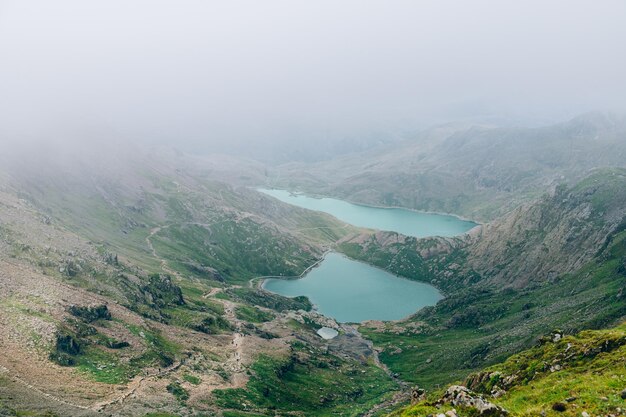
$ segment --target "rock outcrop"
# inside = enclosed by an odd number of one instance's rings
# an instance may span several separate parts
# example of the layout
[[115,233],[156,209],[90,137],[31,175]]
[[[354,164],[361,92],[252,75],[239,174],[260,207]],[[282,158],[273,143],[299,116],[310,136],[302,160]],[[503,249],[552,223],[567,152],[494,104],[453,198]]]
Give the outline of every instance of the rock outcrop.
[[448,403],[456,407],[473,408],[479,413],[477,415],[498,417],[508,415],[507,411],[501,407],[494,404],[486,400],[480,395],[475,393],[464,386],[458,385],[453,385],[448,388],[440,401],[442,403]]

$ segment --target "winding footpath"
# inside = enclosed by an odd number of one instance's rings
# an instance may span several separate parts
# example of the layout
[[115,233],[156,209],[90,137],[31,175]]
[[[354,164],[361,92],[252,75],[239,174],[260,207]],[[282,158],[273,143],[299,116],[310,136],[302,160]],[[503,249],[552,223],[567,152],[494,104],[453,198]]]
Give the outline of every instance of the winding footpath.
[[60,404],[84,410],[91,410],[91,407],[81,405],[70,402],[46,392],[30,384],[15,374],[11,374],[10,370],[0,364],[0,373],[4,373],[8,374],[11,379],[15,382],[47,398]]
[[[228,300],[216,299],[224,305],[224,316],[234,328],[230,345],[232,353],[225,364],[228,370],[232,372],[230,383],[211,385],[210,392],[217,389],[240,388],[245,387],[248,379],[243,363],[243,345],[247,342],[245,337],[242,332],[242,322],[235,316],[236,304]],[[183,279],[177,272],[169,267],[166,260],[158,255],[151,240],[153,236],[170,225],[166,225],[153,228],[145,239],[150,250],[155,259],[158,259],[164,272],[168,273],[179,279]],[[212,288],[209,292],[203,295],[203,298],[211,297],[222,291],[222,288]],[[231,286],[231,288],[236,288],[239,286]],[[199,223],[189,223],[193,225]],[[201,225],[207,226],[205,223]]]

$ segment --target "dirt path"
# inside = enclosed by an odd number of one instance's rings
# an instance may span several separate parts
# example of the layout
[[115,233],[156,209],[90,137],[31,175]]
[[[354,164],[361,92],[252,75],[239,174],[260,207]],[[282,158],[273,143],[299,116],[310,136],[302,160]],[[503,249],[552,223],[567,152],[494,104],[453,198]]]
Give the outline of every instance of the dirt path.
[[178,362],[169,367],[150,374],[136,377],[129,383],[126,390],[115,398],[97,403],[90,407],[92,410],[100,412],[105,410],[108,407],[115,404],[121,405],[124,401],[138,390],[145,381],[162,377],[177,370],[182,364],[182,362]]
[[[225,366],[232,374],[230,384],[222,388],[241,388],[246,385],[248,378],[243,365],[243,358],[244,344],[248,342],[242,331],[242,322],[236,316],[236,304],[231,301],[225,300],[220,300],[224,306],[224,314],[226,318],[235,328],[232,338],[231,345],[233,351],[229,359],[226,361]],[[213,388],[217,389],[221,388]]]
[[[231,301],[218,299],[223,305],[225,318],[233,325],[234,329],[230,346],[233,352],[225,364],[225,368],[232,372],[231,381],[225,384],[218,384],[210,387],[210,391],[217,389],[238,388],[242,388],[247,384],[248,378],[243,365],[243,346],[246,341],[246,339],[242,332],[242,323],[236,316],[235,310],[237,305]],[[153,227],[145,240],[153,256],[158,259],[164,272],[180,278],[180,275],[169,267],[166,260],[158,255],[151,241],[153,236],[170,225]],[[209,292],[203,295],[204,299],[215,295],[223,290],[223,288],[212,288]],[[133,394],[146,377],[139,378],[138,385],[134,389],[125,392],[124,397],[125,398]],[[233,289],[240,286],[232,286]],[[189,223],[193,225],[198,223]]]
[[90,410],[90,407],[77,404],[64,400],[51,394],[47,393],[32,385],[25,381],[15,374],[11,374],[10,370],[0,364],[0,373],[6,373],[14,381],[27,388],[51,400],[64,405],[84,410]]
[[146,243],[152,254],[155,259],[158,259],[164,272],[166,272],[173,275],[178,276],[176,272],[172,270],[168,267],[167,262],[164,258],[159,257],[152,243],[151,238],[162,230],[169,227],[169,225],[161,226],[155,227],[151,229],[149,235],[145,239]]

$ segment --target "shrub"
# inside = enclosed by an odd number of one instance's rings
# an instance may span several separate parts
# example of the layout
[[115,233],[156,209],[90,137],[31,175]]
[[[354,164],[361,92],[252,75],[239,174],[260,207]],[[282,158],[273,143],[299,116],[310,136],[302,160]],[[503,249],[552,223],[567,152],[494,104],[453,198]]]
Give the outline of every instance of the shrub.
[[107,320],[111,320],[111,314],[106,305],[101,305],[92,307],[80,306],[76,306],[74,305],[69,307],[68,311],[73,315],[80,318],[89,323],[93,322],[100,319]]
[[179,382],[172,382],[166,387],[167,391],[174,395],[179,401],[183,402],[189,399],[189,393],[181,386]]

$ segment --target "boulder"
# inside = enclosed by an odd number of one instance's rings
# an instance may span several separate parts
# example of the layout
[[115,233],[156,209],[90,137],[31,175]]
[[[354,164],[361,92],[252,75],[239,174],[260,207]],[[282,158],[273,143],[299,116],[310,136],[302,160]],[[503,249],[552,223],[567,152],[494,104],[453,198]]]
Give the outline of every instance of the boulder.
[[496,417],[505,416],[509,413],[504,409],[486,400],[480,395],[475,393],[464,386],[454,385],[449,387],[439,402],[448,403],[454,406],[457,406],[476,409],[479,415],[484,416],[491,416]]

